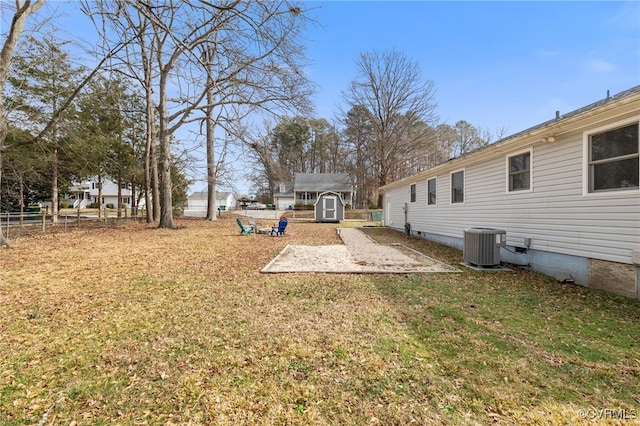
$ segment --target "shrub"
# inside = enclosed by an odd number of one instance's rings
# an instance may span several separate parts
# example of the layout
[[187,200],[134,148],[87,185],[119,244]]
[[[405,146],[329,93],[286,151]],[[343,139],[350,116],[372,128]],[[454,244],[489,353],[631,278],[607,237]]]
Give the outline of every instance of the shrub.
[[120,209],[125,209],[127,208],[127,204],[125,203],[120,203]]
[[94,202],[90,204],[90,208],[94,209],[99,208],[99,203],[95,202]]
[[114,204],[112,203],[108,203],[107,205],[106,203],[106,208],[111,209],[112,209],[114,208]]
[[62,201],[60,204],[60,208],[63,209],[68,209],[70,204],[69,203],[68,201]]
[[304,204],[299,202],[294,205],[294,209],[297,210],[312,210],[314,209],[314,205],[312,204]]

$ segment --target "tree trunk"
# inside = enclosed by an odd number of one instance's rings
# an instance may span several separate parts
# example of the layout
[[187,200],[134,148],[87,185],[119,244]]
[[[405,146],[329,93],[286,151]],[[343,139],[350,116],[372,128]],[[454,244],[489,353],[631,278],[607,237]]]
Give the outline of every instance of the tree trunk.
[[54,148],[53,152],[52,165],[52,179],[51,183],[52,195],[52,223],[58,223],[58,197],[59,199],[58,182],[59,172],[58,149]]
[[3,236],[1,232],[0,233],[0,247],[5,247],[10,248],[10,245],[8,240]]
[[[214,149],[215,145],[214,133],[215,129],[215,125],[213,117],[213,96],[211,87],[212,83],[211,71],[211,65],[212,59],[208,57],[207,94],[206,134],[207,176],[208,196],[206,220],[213,221],[217,219],[216,212],[216,180],[215,157]],[[209,56],[212,53],[208,52]]]
[[146,139],[145,144],[144,167],[145,204],[146,212],[146,217],[147,223],[153,222],[152,179],[152,161],[154,138],[154,127],[153,122],[154,118],[153,109],[153,101],[150,87],[147,86],[146,93]]
[[[159,151],[158,155],[159,183],[159,193],[160,209],[159,228],[175,228],[173,217],[172,200],[171,158],[171,152],[170,147],[171,135],[169,129],[169,120],[166,109],[167,105],[166,82],[161,81],[160,88],[158,111],[159,119]],[[161,76],[162,81],[165,76]]]
[[170,150],[169,146],[170,142],[170,138],[167,132],[161,128],[160,149],[160,160],[159,165],[160,179],[160,186],[159,190],[160,196],[160,213],[159,228],[175,228],[173,217],[172,200],[171,163]]
[[[161,173],[159,169],[159,160],[158,147],[156,144],[155,136],[151,147],[151,189],[152,213],[153,221],[156,222],[160,220],[161,212],[161,200],[160,189]],[[154,128],[154,135],[155,133],[155,125]]]
[[119,176],[117,180],[117,186],[118,184],[117,193],[117,203],[116,207],[117,211],[117,217],[121,217],[122,215],[120,208],[120,207],[122,203],[122,181],[123,183],[122,177]]
[[19,182],[19,196],[20,218],[20,225],[22,225],[24,220],[24,173],[20,173]]
[[103,206],[102,199],[102,177],[99,173],[98,178],[98,183],[97,181],[98,187],[98,198],[97,202],[98,206],[98,218],[101,218]]
[[135,211],[137,217],[137,199],[136,195],[137,191],[136,180],[135,176],[131,176],[131,198],[130,196],[131,213],[132,217],[134,217],[134,213]]

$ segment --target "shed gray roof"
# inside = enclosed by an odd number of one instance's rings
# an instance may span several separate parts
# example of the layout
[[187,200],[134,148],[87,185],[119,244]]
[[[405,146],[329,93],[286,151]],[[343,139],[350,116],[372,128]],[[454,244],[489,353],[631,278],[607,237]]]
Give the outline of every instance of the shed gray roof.
[[313,192],[335,191],[342,192],[351,192],[353,189],[348,174],[344,173],[295,173],[294,178],[294,187],[296,192],[306,191]]

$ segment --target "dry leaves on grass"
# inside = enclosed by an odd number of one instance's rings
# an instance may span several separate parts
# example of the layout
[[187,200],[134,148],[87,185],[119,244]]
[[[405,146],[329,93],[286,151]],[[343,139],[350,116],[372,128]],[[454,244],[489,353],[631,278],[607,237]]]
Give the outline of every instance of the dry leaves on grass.
[[178,222],[181,229],[159,229],[140,223],[130,223],[118,229],[84,231],[19,239],[0,258],[0,290],[3,296],[0,325],[4,338],[0,344],[3,389],[2,414],[12,421],[36,422],[46,414],[50,422],[107,422],[194,423],[323,423],[329,419],[348,424],[353,415],[359,418],[394,416],[401,418],[423,412],[417,402],[405,401],[402,406],[381,407],[376,397],[367,403],[360,393],[390,368],[365,339],[387,327],[377,322],[389,314],[383,299],[360,288],[358,279],[338,277],[321,280],[326,284],[319,288],[316,282],[296,273],[286,277],[266,277],[257,272],[288,243],[299,240],[307,245],[340,243],[333,226],[290,223],[286,239],[261,235],[241,237],[231,219],[214,223],[187,220]]
[[[455,424],[462,418],[470,424],[534,423],[562,424],[562,418],[572,420],[581,404],[624,406],[637,387],[638,357],[625,347],[625,336],[639,333],[637,306],[570,287],[554,288],[540,276],[524,272],[489,276],[473,272],[437,275],[263,274],[258,272],[288,244],[317,245],[340,244],[334,225],[290,222],[286,237],[241,236],[232,216],[221,221],[179,220],[180,229],[160,229],[138,222],[115,228],[16,239],[11,249],[0,250],[0,414],[7,424],[36,424],[46,417],[47,424],[378,424]],[[420,240],[399,241],[451,264],[459,262],[460,252],[438,248]],[[388,230],[368,230],[386,245],[405,236]],[[588,349],[576,334],[588,336],[593,362],[584,362],[576,352]],[[580,327],[568,328],[579,317]],[[542,325],[533,332],[530,324]]]

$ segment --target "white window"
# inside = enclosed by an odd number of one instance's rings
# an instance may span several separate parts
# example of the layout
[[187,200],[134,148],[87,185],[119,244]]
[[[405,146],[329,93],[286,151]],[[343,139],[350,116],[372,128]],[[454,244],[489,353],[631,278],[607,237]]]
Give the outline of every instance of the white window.
[[519,153],[507,157],[507,191],[509,192],[526,191],[531,190],[531,150]]
[[597,193],[614,191],[637,190],[640,186],[640,158],[639,125],[638,121],[605,129],[601,129],[585,134],[587,166],[586,181],[588,193]]
[[462,170],[457,172],[451,173],[451,203],[464,203],[464,170]]
[[416,203],[416,184],[411,184],[410,187],[410,202],[414,203],[415,201]]
[[430,205],[436,205],[436,178],[432,178],[427,181],[427,192],[428,190],[427,199],[427,204]]
[[315,198],[315,193],[314,193],[303,192],[298,194],[298,199],[303,201],[314,200]]

